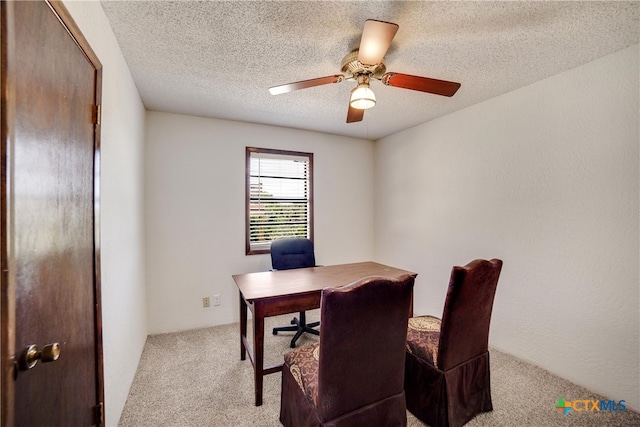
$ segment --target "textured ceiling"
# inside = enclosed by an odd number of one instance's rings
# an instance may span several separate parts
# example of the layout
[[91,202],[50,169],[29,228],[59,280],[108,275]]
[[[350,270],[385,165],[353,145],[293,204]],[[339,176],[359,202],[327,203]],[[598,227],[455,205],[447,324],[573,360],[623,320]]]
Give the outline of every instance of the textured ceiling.
[[[146,108],[152,110],[305,129],[374,140],[505,93],[581,65],[639,42],[640,2],[491,2],[309,1],[101,1]],[[343,57],[358,46],[365,19],[374,19],[398,23],[399,29],[385,58],[387,70],[462,83],[460,90],[451,98],[386,86],[375,80],[371,84],[378,101],[375,107],[366,111],[362,122],[345,124],[349,94],[355,83],[346,81],[273,96],[267,90],[271,86],[340,73],[340,64]]]

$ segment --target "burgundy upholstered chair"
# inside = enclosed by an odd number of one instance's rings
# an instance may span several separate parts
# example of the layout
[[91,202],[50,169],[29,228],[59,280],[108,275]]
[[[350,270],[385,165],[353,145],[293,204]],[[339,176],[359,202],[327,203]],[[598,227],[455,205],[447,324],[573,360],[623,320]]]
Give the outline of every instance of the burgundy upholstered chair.
[[406,353],[405,388],[407,408],[416,417],[432,426],[461,426],[480,413],[492,410],[488,344],[489,329],[493,303],[498,280],[502,266],[502,260],[475,260],[463,267],[453,267],[441,320],[431,316],[414,317],[409,320]]
[[403,387],[407,325],[414,281],[414,276],[404,275],[397,279],[381,277],[368,277],[341,288],[328,288],[323,290],[321,300],[321,317],[323,325],[320,331],[320,341],[289,352],[285,355],[282,373],[282,386],[280,420],[286,426],[406,426],[407,420],[405,397]]

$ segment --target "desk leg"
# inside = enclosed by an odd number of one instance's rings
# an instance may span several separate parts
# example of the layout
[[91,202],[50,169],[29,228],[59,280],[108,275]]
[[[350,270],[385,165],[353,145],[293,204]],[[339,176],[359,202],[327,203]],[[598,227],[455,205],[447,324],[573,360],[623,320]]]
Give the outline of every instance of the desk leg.
[[241,293],[239,293],[240,298],[240,352],[241,360],[246,360],[246,350],[243,342],[243,338],[246,338],[247,334],[247,305]]
[[253,348],[255,357],[254,369],[255,385],[255,406],[262,406],[263,379],[264,375],[264,314],[263,307],[257,301],[254,306],[253,321],[254,344]]

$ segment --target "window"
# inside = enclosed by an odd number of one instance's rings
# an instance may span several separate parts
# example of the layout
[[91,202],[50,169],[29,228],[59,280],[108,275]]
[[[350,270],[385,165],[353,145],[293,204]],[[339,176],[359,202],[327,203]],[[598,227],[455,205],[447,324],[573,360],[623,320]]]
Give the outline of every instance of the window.
[[247,147],[246,152],[246,254],[269,253],[271,241],[283,237],[305,237],[313,240],[313,153],[308,153]]

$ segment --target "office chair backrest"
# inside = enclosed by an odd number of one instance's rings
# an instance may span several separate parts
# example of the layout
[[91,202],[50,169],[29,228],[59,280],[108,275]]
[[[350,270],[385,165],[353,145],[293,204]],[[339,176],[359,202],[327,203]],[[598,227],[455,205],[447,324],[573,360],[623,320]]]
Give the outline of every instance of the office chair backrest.
[[438,349],[438,369],[447,370],[487,351],[490,322],[494,298],[498,281],[502,266],[502,261],[494,258],[490,261],[477,259],[462,267],[453,267],[442,318]]
[[272,242],[270,253],[271,251],[272,268],[275,270],[283,270],[310,267],[315,267],[314,243],[310,240],[305,238],[282,238]]
[[344,287],[323,289],[321,303],[321,315],[320,344],[318,374],[318,408],[320,418],[327,420],[404,392],[404,382],[405,351],[409,310],[414,282],[414,277],[407,274],[395,279],[383,277],[367,277]]

